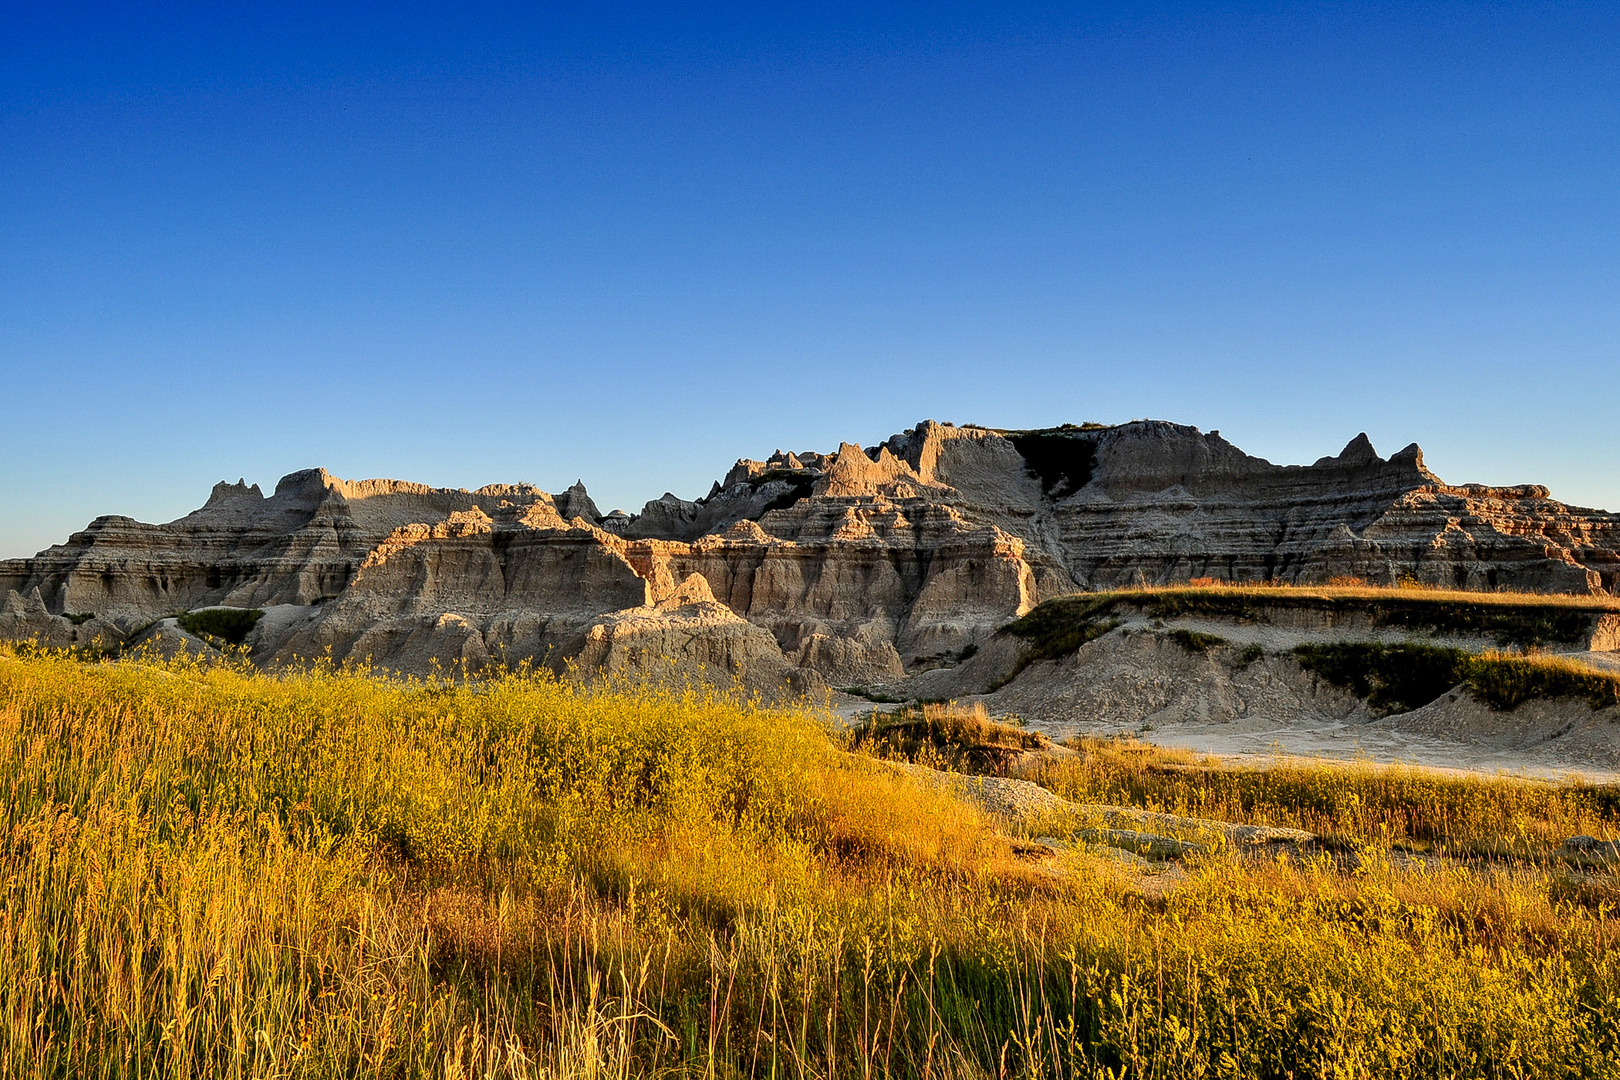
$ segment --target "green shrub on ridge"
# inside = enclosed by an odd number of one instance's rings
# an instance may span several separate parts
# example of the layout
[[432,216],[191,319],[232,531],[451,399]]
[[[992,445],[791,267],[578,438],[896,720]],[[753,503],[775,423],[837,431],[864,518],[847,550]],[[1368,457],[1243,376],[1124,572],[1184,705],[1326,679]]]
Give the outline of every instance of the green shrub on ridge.
[[263,610],[219,607],[203,609],[179,615],[176,620],[180,628],[194,635],[230,646],[240,646],[263,615]]

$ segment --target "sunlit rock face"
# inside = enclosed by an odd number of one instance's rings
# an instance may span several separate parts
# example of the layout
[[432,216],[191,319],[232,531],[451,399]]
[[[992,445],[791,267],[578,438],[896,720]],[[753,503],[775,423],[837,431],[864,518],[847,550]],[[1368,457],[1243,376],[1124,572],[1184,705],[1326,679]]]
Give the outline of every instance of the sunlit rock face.
[[256,660],[273,665],[323,657],[411,672],[530,663],[577,674],[673,671],[700,680],[734,680],[756,689],[879,683],[959,659],[1040,600],[1073,591],[1204,578],[1308,583],[1346,574],[1389,585],[1406,578],[1451,587],[1612,593],[1620,583],[1620,517],[1563,505],[1538,487],[1449,486],[1427,470],[1416,445],[1382,459],[1363,436],[1309,466],[1278,466],[1244,453],[1213,432],[1159,422],[1002,432],[926,422],[868,449],[847,442],[832,452],[777,452],[763,460],[741,460],[700,500],[666,494],[636,514],[601,514],[581,483],[556,496],[523,484],[452,490],[390,480],[344,481],[318,469],[288,475],[267,498],[255,485],[219,483],[202,509],[163,526],[106,516],[34,558],[0,562],[0,635],[72,643],[82,635],[107,648],[163,614],[215,605],[265,609],[247,644]]

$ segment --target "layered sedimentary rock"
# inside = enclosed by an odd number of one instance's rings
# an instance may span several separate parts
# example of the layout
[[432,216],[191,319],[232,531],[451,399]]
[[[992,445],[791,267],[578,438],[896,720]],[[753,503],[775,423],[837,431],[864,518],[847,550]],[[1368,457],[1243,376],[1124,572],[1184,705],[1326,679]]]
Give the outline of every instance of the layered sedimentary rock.
[[743,619],[713,597],[705,578],[694,573],[667,598],[646,606],[618,611],[593,620],[582,632],[582,644],[571,659],[576,670],[589,675],[636,676],[652,672],[666,680],[724,686],[738,685],[749,690],[770,693],[783,689],[812,692],[826,687],[815,673],[794,667],[783,655],[769,632]]
[[217,604],[266,610],[248,643],[253,656],[269,664],[323,656],[405,670],[529,662],[562,669],[622,672],[661,665],[726,674],[750,685],[873,684],[958,659],[1043,598],[1086,589],[1197,578],[1310,582],[1347,574],[1386,584],[1409,577],[1451,587],[1613,592],[1620,581],[1620,517],[1561,505],[1539,487],[1448,486],[1426,469],[1415,444],[1384,460],[1361,435],[1337,455],[1308,466],[1278,466],[1243,453],[1216,434],[1162,422],[1007,432],[926,422],[868,450],[848,442],[832,453],[794,452],[740,462],[700,500],[666,494],[635,515],[600,513],[581,483],[556,496],[522,484],[466,491],[384,480],[347,482],[316,469],[286,476],[267,499],[255,485],[220,483],[202,509],[164,526],[107,516],[35,558],[0,563],[0,635],[73,643],[82,635],[115,642],[163,615]]
[[1533,485],[1503,488],[1447,485],[1427,469],[1415,443],[1384,460],[1360,434],[1338,455],[1307,466],[1278,466],[1243,453],[1213,432],[1148,420],[1105,429],[998,433],[925,424],[885,445],[927,477],[952,485],[964,512],[998,523],[1056,561],[1076,588],[1093,588],[1213,577],[1224,580],[1278,580],[1300,584],[1346,574],[1389,585],[1405,577],[1450,587],[1552,591],[1613,591],[1620,582],[1620,515],[1568,507]]
[[83,531],[29,559],[0,562],[0,586],[20,590],[39,588],[53,612],[152,613],[214,605],[247,607],[318,603],[342,594],[358,565],[395,529],[417,523],[440,521],[485,501],[509,500],[550,505],[553,497],[530,487],[494,486],[470,493],[390,480],[344,481],[318,468],[286,475],[267,499],[256,485],[218,483],[204,507],[174,522],[151,526],[120,515],[97,518]]

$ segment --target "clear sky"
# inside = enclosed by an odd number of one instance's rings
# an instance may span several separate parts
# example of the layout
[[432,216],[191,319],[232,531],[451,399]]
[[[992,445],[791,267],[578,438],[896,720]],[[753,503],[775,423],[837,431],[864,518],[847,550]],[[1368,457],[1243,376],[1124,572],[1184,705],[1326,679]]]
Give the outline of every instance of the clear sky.
[[245,477],[266,487],[298,467],[460,486],[524,480],[555,491],[582,477],[604,510],[674,492],[696,497],[738,457],[877,441],[924,418],[1010,427],[1156,417],[1198,425],[1275,462],[1313,461],[1365,430],[1384,455],[1414,440],[1449,481],[1541,482],[1578,505],[1620,505],[1620,4],[893,5],[870,3],[682,5],[0,4],[0,556],[29,554],[106,512],[165,521],[199,505],[216,479]]

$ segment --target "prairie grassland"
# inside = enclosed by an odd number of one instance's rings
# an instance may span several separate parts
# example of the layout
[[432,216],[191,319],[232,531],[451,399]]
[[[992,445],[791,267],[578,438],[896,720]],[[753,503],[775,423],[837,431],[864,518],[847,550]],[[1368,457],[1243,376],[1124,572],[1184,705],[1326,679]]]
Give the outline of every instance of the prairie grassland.
[[1287,760],[1258,767],[1133,741],[1080,738],[1069,743],[1078,756],[1046,763],[1035,777],[1042,785],[1073,801],[1132,805],[1163,812],[1248,824],[1303,828],[1333,840],[1462,857],[1488,856],[1546,863],[1566,838],[1584,834],[1605,840],[1620,838],[1620,787],[1573,781],[1558,783],[1505,776],[1490,777],[1394,765]]
[[[405,684],[325,671],[275,678],[219,666],[83,664],[66,657],[0,655],[0,866],[0,1076],[773,1077],[1620,1076],[1620,952],[1609,877],[1520,861],[1493,872],[1446,863],[1405,870],[1386,857],[1377,818],[1333,817],[1363,855],[1357,872],[1216,854],[1189,864],[1184,887],[1153,899],[1098,859],[1061,876],[1022,858],[991,821],[871,760],[841,752],[817,715],[693,692],[633,688],[592,692],[524,675],[465,685]],[[1554,822],[1614,833],[1614,807],[1582,804]],[[1504,810],[1506,827],[1542,821],[1529,806]]]

